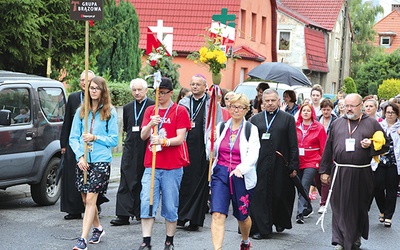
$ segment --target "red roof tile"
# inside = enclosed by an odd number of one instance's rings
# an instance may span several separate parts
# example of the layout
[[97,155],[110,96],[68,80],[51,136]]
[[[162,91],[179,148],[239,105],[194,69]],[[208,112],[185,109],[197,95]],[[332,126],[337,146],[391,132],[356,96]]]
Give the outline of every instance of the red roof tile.
[[247,46],[241,46],[237,47],[234,47],[233,49],[234,55],[240,56],[241,58],[250,59],[251,59],[262,62],[266,60],[266,57],[262,55],[256,51]]
[[281,0],[279,1],[289,8],[305,16],[318,23],[330,31],[333,29],[335,24],[337,20],[344,2],[344,0]]
[[305,33],[306,51],[306,55],[308,67],[309,70],[321,72],[329,72],[326,60],[326,54],[325,45],[324,32],[305,27]]
[[293,10],[282,3],[281,2],[277,2],[277,6],[278,10],[295,19],[305,24],[306,25],[310,25],[321,28],[326,29],[326,28],[321,25],[322,24],[317,23],[309,18],[310,17],[304,16],[304,15]]
[[164,27],[173,27],[173,50],[180,52],[191,52],[199,49],[199,46],[205,42],[204,38],[205,30],[211,26],[212,15],[221,13],[221,8],[228,8],[228,14],[236,14],[236,23],[237,25],[240,12],[240,4],[241,0],[224,0],[223,2],[212,0],[170,0],[166,1],[144,0],[129,0],[136,9],[139,18],[140,26],[140,37],[139,46],[142,50],[146,48],[147,34],[147,26],[157,26],[157,20],[163,20]]

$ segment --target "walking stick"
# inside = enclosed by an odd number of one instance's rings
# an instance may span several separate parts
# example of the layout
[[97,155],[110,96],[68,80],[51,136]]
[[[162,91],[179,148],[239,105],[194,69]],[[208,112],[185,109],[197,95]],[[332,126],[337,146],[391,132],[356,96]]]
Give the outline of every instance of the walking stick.
[[[85,21],[85,88],[84,105],[85,109],[84,116],[84,133],[88,133],[88,124],[89,104],[89,93],[88,88],[89,90],[88,83],[88,75],[89,55],[89,21]],[[86,163],[87,163],[87,158],[88,144],[86,141],[84,144],[84,156],[83,156]],[[83,183],[86,184],[87,182],[87,171],[83,171]]]
[[[150,195],[149,216],[152,216],[153,207],[154,193],[154,182],[155,176],[156,156],[156,145],[152,145],[152,165],[151,178]],[[158,109],[159,95],[159,86],[161,82],[161,74],[159,70],[152,75],[148,76],[145,77],[147,78],[151,76],[155,77],[154,78],[154,82],[153,87],[154,88],[156,93],[155,100],[155,114],[153,115],[158,115],[159,107]],[[158,126],[154,126],[153,129],[153,136],[157,136],[158,132]]]

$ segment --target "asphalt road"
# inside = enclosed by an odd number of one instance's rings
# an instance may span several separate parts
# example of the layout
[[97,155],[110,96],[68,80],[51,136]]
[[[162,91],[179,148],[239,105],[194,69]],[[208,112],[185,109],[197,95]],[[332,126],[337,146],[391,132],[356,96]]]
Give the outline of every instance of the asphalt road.
[[[63,219],[64,213],[59,212],[59,202],[52,206],[41,207],[35,204],[30,197],[29,186],[22,185],[0,191],[0,250],[5,249],[23,250],[28,249],[72,249],[76,238],[80,235],[82,220],[67,221]],[[295,213],[293,213],[293,228],[282,233],[274,233],[271,239],[253,241],[253,249],[266,249],[279,250],[283,249],[314,250],[332,249],[331,243],[331,213],[328,209],[325,221],[326,232],[322,231],[320,225],[315,225],[319,217],[317,213],[318,207],[318,202],[313,200],[314,213],[303,225],[295,224]],[[142,240],[140,224],[136,221],[127,226],[116,227],[110,225],[109,221],[115,217],[115,198],[118,187],[119,167],[119,157],[113,163],[112,177],[107,196],[111,201],[102,206],[101,222],[105,230],[106,234],[98,245],[89,245],[89,249],[95,249],[99,250],[108,249],[122,250],[127,249],[137,249]],[[378,211],[374,201],[370,213],[370,236],[368,241],[362,240],[362,249],[377,250],[383,249],[388,250],[400,249],[400,224],[398,212],[394,215],[392,228],[385,228],[378,220]],[[188,232],[179,228],[174,239],[175,249],[190,250],[196,250],[213,249],[212,245],[210,228],[211,216],[207,214],[204,226],[197,232]],[[224,249],[238,249],[241,238],[237,231],[237,224],[232,215],[227,218],[225,234]],[[153,230],[152,245],[155,250],[162,249],[165,238],[165,229],[164,220],[158,214]]]

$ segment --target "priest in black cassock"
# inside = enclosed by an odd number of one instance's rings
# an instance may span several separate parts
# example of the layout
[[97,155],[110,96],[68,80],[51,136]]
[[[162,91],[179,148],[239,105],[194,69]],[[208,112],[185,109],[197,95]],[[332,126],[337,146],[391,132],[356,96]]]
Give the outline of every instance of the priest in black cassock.
[[256,170],[258,182],[254,190],[250,212],[253,224],[251,231],[253,239],[264,239],[269,237],[272,233],[274,224],[278,233],[292,228],[291,220],[295,196],[295,188],[291,178],[295,177],[297,173],[299,162],[298,144],[294,117],[287,113],[279,110],[280,100],[278,92],[273,89],[267,89],[263,92],[262,99],[266,110],[253,116],[250,122],[257,126],[259,134],[261,146]]
[[[82,91],[71,93],[68,98],[64,120],[60,137],[61,153],[64,154],[64,165],[62,171],[61,194],[61,198],[60,205],[61,211],[68,213],[63,218],[67,220],[76,219],[81,219],[83,211],[85,210],[82,199],[81,194],[77,189],[75,185],[76,177],[75,169],[77,164],[74,152],[72,150],[69,145],[69,137],[73,119],[77,108],[84,102],[85,78],[85,72],[82,72],[80,76],[80,86]],[[88,83],[95,75],[90,69],[88,72]]]
[[154,105],[155,102],[147,97],[148,86],[145,80],[138,78],[131,81],[130,86],[133,96],[135,100],[127,104],[123,108],[123,130],[126,134],[121,162],[121,171],[119,188],[117,193],[116,206],[116,212],[117,218],[110,221],[111,224],[117,226],[130,224],[129,219],[130,217],[134,217],[138,220],[140,220],[140,193],[142,188],[141,181],[144,170],[144,158],[147,142],[142,140],[140,136],[143,117],[145,111],[148,106]]
[[[184,172],[181,184],[179,198],[179,207],[178,211],[179,217],[178,222],[178,226],[184,226],[189,220],[189,224],[185,229],[192,231],[198,230],[199,226],[203,226],[204,219],[208,209],[207,202],[209,193],[208,178],[208,173],[209,167],[206,158],[205,137],[207,116],[210,104],[210,96],[206,93],[207,85],[205,77],[199,74],[192,76],[190,85],[192,94],[180,100],[179,104],[185,106],[188,111],[192,126],[191,130],[188,133],[186,139],[190,161],[190,165],[184,168]],[[222,120],[222,113],[219,104],[217,107],[216,124]]]
[[388,140],[379,148],[375,148],[371,139],[376,131],[381,131],[384,138],[384,133],[378,122],[374,119],[362,113],[362,97],[357,94],[350,94],[345,97],[345,116],[337,119],[332,124],[321,162],[320,170],[322,183],[331,184],[332,191],[330,200],[330,204],[332,209],[332,244],[339,250],[359,249],[361,245],[361,237],[368,240],[369,228],[369,218],[368,213],[373,196],[374,186],[374,179],[371,164],[372,157],[386,152],[389,147]]

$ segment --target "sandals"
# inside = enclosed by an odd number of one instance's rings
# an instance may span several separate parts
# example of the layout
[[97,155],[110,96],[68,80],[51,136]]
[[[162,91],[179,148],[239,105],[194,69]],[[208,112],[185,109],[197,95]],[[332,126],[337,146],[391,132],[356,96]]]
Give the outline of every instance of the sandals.
[[384,222],[384,226],[387,227],[391,227],[392,223],[391,219],[385,219]]
[[379,215],[379,222],[383,223],[385,220],[384,215],[385,214],[381,213]]

